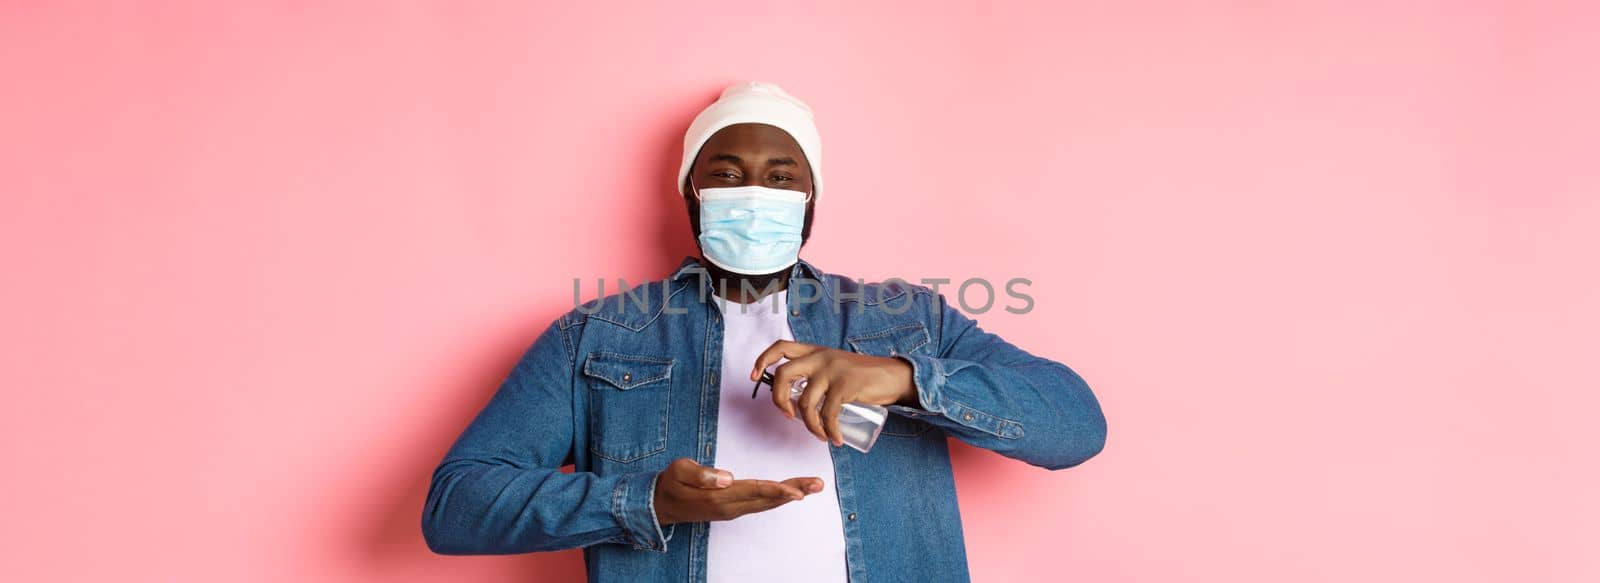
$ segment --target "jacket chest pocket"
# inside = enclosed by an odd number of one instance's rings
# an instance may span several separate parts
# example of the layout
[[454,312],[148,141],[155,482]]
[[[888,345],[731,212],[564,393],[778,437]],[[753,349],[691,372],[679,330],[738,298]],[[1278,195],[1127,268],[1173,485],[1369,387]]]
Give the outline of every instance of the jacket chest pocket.
[[888,356],[909,355],[927,345],[931,341],[926,327],[920,323],[910,323],[889,328],[885,330],[848,337],[847,343],[853,352],[878,356]]
[[[930,343],[931,339],[926,327],[920,323],[911,323],[895,326],[884,330],[848,337],[847,344],[853,352],[875,356],[892,357],[917,353]],[[906,437],[918,437],[932,427],[924,421],[896,413],[889,415],[882,430],[882,434]]]
[[588,410],[590,452],[600,457],[617,462],[631,462],[662,452],[666,448],[671,377],[674,360],[601,352],[589,354],[581,370],[589,389]]

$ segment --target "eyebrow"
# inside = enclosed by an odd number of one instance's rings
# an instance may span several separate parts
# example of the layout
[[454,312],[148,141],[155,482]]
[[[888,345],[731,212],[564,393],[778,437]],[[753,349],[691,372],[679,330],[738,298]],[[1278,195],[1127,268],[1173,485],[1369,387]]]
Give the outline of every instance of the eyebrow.
[[[719,153],[711,156],[710,161],[725,161],[739,165],[743,164],[743,159],[730,153]],[[784,166],[797,167],[798,163],[792,157],[781,157],[777,158],[769,158],[767,162],[768,166]]]

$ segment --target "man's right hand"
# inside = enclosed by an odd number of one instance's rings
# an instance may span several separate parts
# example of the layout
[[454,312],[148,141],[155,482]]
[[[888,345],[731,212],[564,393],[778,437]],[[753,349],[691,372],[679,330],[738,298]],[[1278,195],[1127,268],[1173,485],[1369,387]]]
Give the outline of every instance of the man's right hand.
[[748,514],[769,510],[823,490],[822,479],[815,477],[791,478],[780,482],[754,479],[735,480],[730,472],[701,465],[689,458],[678,458],[657,476],[654,504],[657,521],[663,526],[674,523],[729,520]]

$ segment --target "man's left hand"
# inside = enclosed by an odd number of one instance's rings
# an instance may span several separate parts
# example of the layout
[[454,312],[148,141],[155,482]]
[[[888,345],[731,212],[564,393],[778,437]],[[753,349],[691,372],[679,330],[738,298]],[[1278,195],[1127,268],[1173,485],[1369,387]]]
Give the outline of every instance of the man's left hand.
[[[782,340],[774,343],[758,357],[751,373],[751,381],[757,381],[765,368],[783,358],[790,359],[775,369],[771,395],[773,403],[791,420],[799,414],[809,431],[822,440],[842,445],[843,439],[837,418],[844,403],[855,402],[883,405],[895,404],[917,406],[918,402],[911,364],[901,359],[866,355],[798,342]],[[807,379],[804,391],[799,400],[798,413],[789,398],[791,384],[801,378]]]

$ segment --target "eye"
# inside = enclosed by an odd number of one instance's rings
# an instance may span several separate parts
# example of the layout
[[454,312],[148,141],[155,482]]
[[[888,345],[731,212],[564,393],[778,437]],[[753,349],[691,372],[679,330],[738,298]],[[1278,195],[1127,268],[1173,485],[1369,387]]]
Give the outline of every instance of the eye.
[[725,180],[738,180],[739,176],[734,172],[726,170],[718,170],[711,173],[713,177]]
[[782,175],[774,175],[768,179],[775,182],[782,182],[793,181],[793,178],[788,176]]

